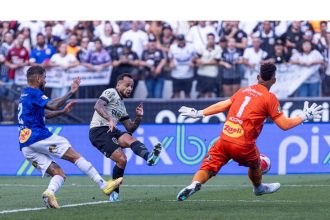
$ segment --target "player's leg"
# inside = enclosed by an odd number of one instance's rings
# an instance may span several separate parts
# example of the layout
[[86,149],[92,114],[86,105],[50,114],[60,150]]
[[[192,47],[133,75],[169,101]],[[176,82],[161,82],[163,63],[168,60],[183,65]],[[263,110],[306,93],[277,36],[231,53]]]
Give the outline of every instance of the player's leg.
[[110,194],[114,189],[118,187],[122,180],[112,181],[105,181],[100,175],[97,171],[92,164],[83,157],[75,150],[71,146],[71,145],[66,138],[53,134],[50,138],[46,139],[49,147],[50,145],[48,152],[44,152],[49,155],[69,161],[75,164],[79,169],[93,180],[106,195]]
[[89,176],[91,180],[96,183],[103,192],[104,194],[108,195],[112,192],[117,188],[118,188],[122,181],[122,178],[117,179],[115,180],[105,181],[100,175],[93,165],[83,157],[76,151],[71,147],[66,151],[61,158],[71,162],[75,164],[80,170],[88,176]]
[[62,186],[64,184],[65,178],[64,172],[52,159],[49,155],[38,152],[36,150],[34,147],[37,147],[43,145],[39,142],[35,143],[33,147],[25,147],[21,150],[25,158],[32,163],[33,166],[40,170],[43,176],[47,173],[49,175],[52,177],[46,190],[43,192],[42,197],[46,207],[49,208],[60,208],[56,199],[55,194]]
[[222,142],[221,142],[219,138],[218,140],[210,149],[203,161],[200,169],[194,176],[192,180],[192,183],[184,188],[178,193],[177,198],[178,201],[183,201],[201,189],[202,184],[206,183],[207,181],[218,173],[222,166],[226,164],[229,160],[230,159],[223,150]]
[[[110,159],[114,161],[115,161],[116,165],[114,166],[112,174],[112,178],[115,179],[122,178],[124,174],[125,166],[126,168],[127,158],[125,154],[121,148],[118,148],[111,154]],[[116,202],[120,200],[119,195],[119,187],[118,187],[110,194],[109,199],[112,202]]]
[[232,158],[241,165],[249,167],[248,175],[250,180],[251,180],[253,187],[253,192],[257,195],[261,195],[266,194],[273,193],[279,190],[281,184],[277,183],[262,183],[262,174],[260,166],[260,155],[257,147],[255,146],[244,146],[236,145],[230,151]]
[[[112,175],[113,179],[119,179],[123,177],[125,168],[126,167],[127,159],[125,154],[121,148],[118,143],[117,136],[122,133],[117,129],[112,132],[108,132],[108,127],[100,127],[98,128],[94,128],[90,130],[89,135],[90,140],[93,145],[104,155],[108,158],[114,161],[116,164],[113,169]],[[110,201],[119,200],[119,186],[111,193],[109,197]]]
[[137,155],[141,157],[147,161],[147,165],[152,166],[156,164],[157,159],[158,159],[162,148],[160,143],[156,144],[151,152],[147,149],[145,145],[132,136],[127,133],[122,133],[118,139],[119,145],[123,147],[128,147]]

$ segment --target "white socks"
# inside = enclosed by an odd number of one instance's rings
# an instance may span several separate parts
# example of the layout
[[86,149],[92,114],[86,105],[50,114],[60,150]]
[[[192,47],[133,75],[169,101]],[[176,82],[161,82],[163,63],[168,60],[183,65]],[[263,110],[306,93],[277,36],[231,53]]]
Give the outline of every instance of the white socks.
[[97,171],[90,162],[89,162],[82,157],[80,157],[75,163],[76,166],[83,172],[87,175],[98,185],[100,189],[104,189],[106,187],[107,183],[99,174]]
[[64,183],[64,178],[62,176],[58,175],[54,175],[51,179],[47,189],[48,190],[54,193],[55,193],[61,188]]
[[196,184],[200,183],[199,184],[201,183],[198,181],[194,181],[187,187],[190,188],[195,188]]

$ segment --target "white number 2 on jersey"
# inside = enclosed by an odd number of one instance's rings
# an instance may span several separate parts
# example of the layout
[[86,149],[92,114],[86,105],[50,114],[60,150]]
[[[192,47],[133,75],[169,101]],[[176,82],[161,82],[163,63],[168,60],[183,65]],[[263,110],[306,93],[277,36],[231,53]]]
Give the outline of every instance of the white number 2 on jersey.
[[18,120],[19,124],[23,125],[24,123],[21,117],[23,109],[22,103],[19,103],[18,108]]
[[250,102],[251,98],[250,96],[245,96],[244,98],[244,102],[242,103],[236,116],[237,117],[241,117],[245,108],[248,104]]

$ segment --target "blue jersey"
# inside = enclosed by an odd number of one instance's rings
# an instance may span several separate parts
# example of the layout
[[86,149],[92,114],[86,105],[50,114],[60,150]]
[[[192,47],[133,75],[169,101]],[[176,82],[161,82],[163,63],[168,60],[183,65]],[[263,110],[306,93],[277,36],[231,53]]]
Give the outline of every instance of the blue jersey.
[[20,148],[28,146],[34,143],[47,138],[53,134],[45,127],[45,113],[44,108],[49,100],[49,98],[43,94],[43,92],[39,89],[28,87],[24,89],[21,95],[18,108],[18,112],[19,134],[19,138]]

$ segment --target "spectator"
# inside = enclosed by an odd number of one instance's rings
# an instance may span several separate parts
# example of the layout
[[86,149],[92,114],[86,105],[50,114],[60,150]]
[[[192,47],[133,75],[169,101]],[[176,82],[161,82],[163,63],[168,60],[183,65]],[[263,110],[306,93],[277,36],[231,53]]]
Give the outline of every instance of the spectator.
[[8,52],[7,48],[2,45],[0,41],[0,80],[2,83],[7,82],[8,82],[8,73],[9,69],[8,68],[5,64],[6,58]]
[[62,21],[57,21],[53,27],[53,29],[52,34],[61,38],[61,40],[66,40],[67,38],[66,32],[64,24],[66,22]]
[[290,58],[290,56],[285,52],[284,45],[283,41],[279,38],[275,41],[274,52],[274,54],[272,54],[269,56],[268,57],[270,62],[277,64],[285,64],[289,62]]
[[[71,54],[67,54],[67,44],[66,44],[62,42],[58,44],[57,53],[52,56],[50,60],[50,66],[53,67],[59,67],[65,71],[70,68],[77,66],[79,63],[76,57]],[[61,88],[53,88],[52,91],[51,97],[54,98],[58,98],[63,96],[68,92],[69,88],[63,85],[62,86]]]
[[233,38],[229,38],[228,41],[228,45],[227,49],[224,50],[221,57],[221,61],[218,63],[223,67],[221,73],[222,71],[222,85],[223,93],[224,97],[231,97],[235,92],[239,90],[242,76],[243,76],[244,70],[242,66],[243,61],[242,54],[237,48],[236,45],[236,40]]
[[[110,66],[111,66],[111,58],[107,51],[103,48],[103,44],[101,40],[98,38],[94,40],[94,51],[92,51],[89,57],[88,63],[92,65],[91,68],[95,71],[101,71]],[[99,97],[101,92],[105,89],[106,86],[90,86],[90,94],[94,95],[92,97],[94,98]]]
[[328,22],[326,21],[321,21],[320,24],[320,33],[316,33],[313,37],[313,42],[316,46],[316,49],[321,53],[325,60],[326,59],[327,59],[329,55],[328,53],[328,49],[329,45],[327,34],[328,36]]
[[208,41],[208,34],[211,33],[215,36],[215,42],[218,42],[218,38],[219,38],[215,30],[214,26],[207,25],[206,22],[207,21],[199,21],[197,25],[191,27],[187,35],[187,39],[186,37],[187,42],[192,43],[196,50],[202,50],[207,47]]
[[186,44],[184,35],[181,34],[176,37],[177,40],[175,44],[171,45],[169,52],[170,66],[172,70],[171,72],[171,76],[173,84],[173,98],[180,98],[181,91],[184,91],[185,98],[191,98],[190,93],[191,93],[192,83],[194,75],[193,69],[194,67],[194,60],[196,57],[196,53],[194,47],[190,44]]
[[[304,41],[302,45],[302,53],[297,53],[292,56],[290,61],[292,64],[296,64],[300,66],[312,69],[317,65],[323,64],[323,58],[321,54],[316,50],[312,50],[312,45],[310,41]],[[296,96],[301,97],[316,97],[320,96],[320,78],[319,69],[318,69],[310,75],[298,89],[296,92]]]
[[220,46],[216,45],[215,40],[215,36],[212,32],[207,35],[207,43],[206,47],[202,48],[197,51],[198,58],[196,60],[196,64],[198,68],[197,71],[197,90],[199,93],[198,98],[211,98],[214,91],[215,91],[217,84],[217,80],[219,70],[218,69],[218,61],[220,60],[222,52]]
[[104,26],[103,32],[101,34],[100,39],[102,40],[104,48],[105,47],[109,47],[112,43],[112,34],[114,33],[112,27],[111,23],[105,23]]
[[[330,60],[328,56],[328,59],[326,61],[326,69],[324,77],[322,81],[322,95],[325,96],[330,96]],[[330,33],[327,34],[328,49],[328,53],[330,53],[330,48],[329,44],[330,40]]]
[[148,35],[143,31],[138,29],[139,22],[137,21],[132,21],[131,26],[131,30],[127,31],[122,34],[121,41],[122,44],[125,44],[127,40],[131,40],[133,42],[132,49],[132,50],[138,54],[139,58],[140,58],[145,47],[148,42]]
[[57,48],[58,43],[61,41],[61,38],[52,34],[52,25],[48,24],[46,24],[45,27],[45,37],[46,43],[47,45],[51,45],[55,48]]
[[288,47],[288,51],[290,56],[295,53],[299,51],[298,50],[302,42],[303,37],[303,33],[301,31],[301,22],[299,21],[293,21],[287,32],[285,33],[284,37],[286,44],[287,49]]
[[12,81],[14,81],[15,74],[15,70],[19,68],[21,68],[28,65],[29,57],[29,53],[27,49],[23,46],[24,42],[24,35],[19,33],[15,41],[15,46],[11,48],[8,52],[6,59],[6,65],[10,68],[9,70],[8,79]]
[[91,68],[90,64],[88,63],[89,61],[91,50],[89,48],[89,44],[90,42],[88,37],[83,37],[81,41],[80,49],[77,54],[77,59],[80,63],[82,65],[88,68]]
[[220,38],[224,38],[227,40],[231,38],[234,38],[236,42],[235,44],[237,49],[242,53],[247,46],[247,35],[244,31],[239,28],[239,21],[226,21],[224,22],[223,23],[224,27],[220,30],[219,34]]
[[162,32],[161,30],[159,41],[159,46],[157,46],[165,52],[165,54],[168,54],[170,46],[172,45],[175,39],[174,35],[173,34],[172,29],[170,25],[166,23],[164,23],[162,27]]
[[14,37],[12,32],[10,31],[6,32],[4,35],[4,39],[2,43],[2,46],[8,51],[12,48],[14,47]]
[[253,47],[245,49],[243,56],[244,60],[244,64],[252,71],[258,71],[258,69],[256,66],[262,63],[266,58],[268,54],[263,50],[261,48],[261,42],[260,38],[256,37],[254,37],[252,41],[252,45]]
[[118,76],[123,73],[130,73],[133,78],[134,83],[132,92],[131,93],[131,97],[133,97],[136,88],[138,83],[139,78],[140,80],[139,67],[139,61],[138,56],[136,52],[132,51],[132,41],[128,40],[125,44],[122,49],[122,52],[117,55],[119,55],[119,59],[113,61],[113,66],[114,68],[112,72],[110,84],[111,86],[109,87],[114,87],[116,83],[117,79]]
[[24,21],[19,25],[18,30],[20,31],[24,29],[22,28],[29,28],[31,33],[32,45],[33,47],[36,46],[37,42],[36,41],[38,33],[43,33],[44,29],[44,25],[45,25],[43,21]]
[[31,50],[30,59],[29,61],[30,65],[40,65],[44,67],[48,67],[50,58],[54,55],[56,51],[54,47],[45,43],[45,37],[43,34],[39,33],[37,36],[37,46]]
[[23,45],[29,52],[30,54],[32,47],[32,40],[31,38],[30,29],[26,27],[25,27],[19,32],[22,33],[24,37],[24,41]]
[[269,56],[273,56],[274,54],[274,49],[275,39],[276,37],[274,29],[272,27],[272,23],[269,21],[263,21],[262,24],[261,28],[257,30],[253,34],[254,37],[256,37],[260,38],[261,42],[261,49],[266,52]]
[[[115,33],[115,34],[112,35],[112,45],[106,48],[105,48],[109,54],[111,58],[112,62],[112,67],[113,65],[110,81],[109,86],[110,88],[114,88],[115,87],[117,82],[117,77],[122,73],[118,70],[121,70],[117,67],[120,65],[120,57],[122,56],[123,52],[124,44],[123,46],[120,42],[120,35]],[[130,42],[132,41],[128,41],[126,42]]]
[[88,63],[92,64],[94,70],[99,71],[103,70],[103,69],[108,67],[111,66],[111,60],[110,56],[107,52],[103,47],[103,43],[102,43],[101,39],[98,38],[94,40],[94,47],[95,47],[94,51],[92,51],[89,57]]
[[149,38],[149,42],[147,46],[147,49],[143,51],[142,56],[142,58],[140,64],[146,77],[145,82],[147,88],[147,92],[148,92],[147,98],[162,98],[163,89],[164,83],[163,68],[166,63],[166,60],[163,51],[157,48],[156,38],[154,36],[150,36]]
[[[88,63],[90,57],[91,51],[88,46],[90,42],[88,37],[83,37],[81,41],[80,49],[77,55],[77,59],[81,66],[83,66],[89,69],[93,69],[93,65]],[[80,88],[78,91],[78,95],[77,93],[78,98],[89,98],[88,89],[89,86],[80,86]]]
[[67,46],[68,47],[67,49],[67,53],[72,55],[76,57],[78,52],[79,52],[80,48],[78,45],[78,43],[77,36],[75,35],[71,35],[69,39],[69,42]]

